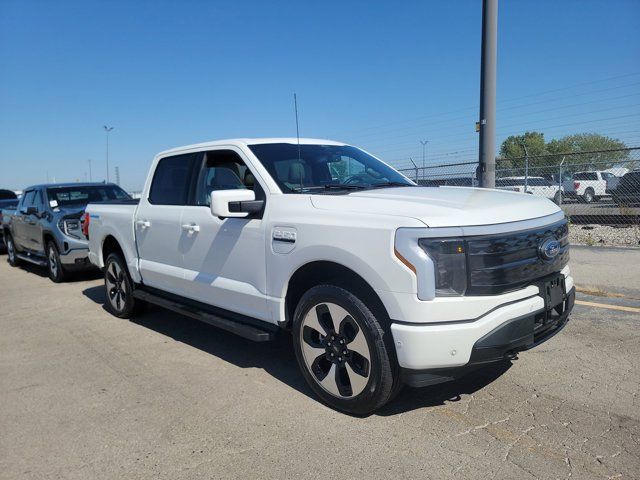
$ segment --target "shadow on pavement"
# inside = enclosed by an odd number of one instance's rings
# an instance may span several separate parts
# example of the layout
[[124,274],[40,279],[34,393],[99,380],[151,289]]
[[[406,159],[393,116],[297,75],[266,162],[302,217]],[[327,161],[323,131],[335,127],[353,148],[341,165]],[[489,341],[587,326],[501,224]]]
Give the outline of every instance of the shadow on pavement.
[[[102,273],[97,269],[77,270],[70,270],[67,272],[68,276],[64,283],[68,282],[72,283],[81,281],[94,280],[102,277]],[[22,260],[16,268],[29,273],[37,275],[43,278],[47,278],[48,274],[47,267],[42,267]]]
[[[201,322],[155,306],[150,306],[140,315],[130,321],[231,363],[241,368],[261,368],[275,378],[314,400],[319,401],[305,382],[299,370],[291,342],[291,336],[284,331],[272,342],[255,343]],[[474,393],[495,380],[510,368],[511,362],[477,370],[458,380],[434,386],[417,389],[407,387],[393,400],[374,415],[389,416],[431,406],[441,405],[448,401],[459,401],[461,395]],[[84,289],[83,293],[87,298],[104,307],[105,298],[103,285]]]

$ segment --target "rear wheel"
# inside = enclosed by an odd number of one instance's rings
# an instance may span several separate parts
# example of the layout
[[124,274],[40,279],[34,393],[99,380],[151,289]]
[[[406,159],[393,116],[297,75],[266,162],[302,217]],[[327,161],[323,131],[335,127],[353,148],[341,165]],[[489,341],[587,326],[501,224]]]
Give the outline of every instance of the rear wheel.
[[11,235],[7,233],[5,237],[7,249],[7,260],[9,264],[13,267],[19,266],[19,259],[17,258],[17,254],[15,246],[13,239]]
[[585,203],[592,203],[595,199],[594,193],[593,189],[589,188],[587,188],[584,193],[582,198]]
[[331,285],[319,285],[304,294],[295,311],[293,323],[294,348],[299,365],[308,384],[323,401],[333,408],[349,413],[362,415],[371,413],[389,401],[396,390],[397,374],[383,339],[384,332],[380,320],[376,318],[362,300],[343,288]]
[[46,248],[47,262],[48,273],[49,277],[53,282],[58,283],[63,282],[66,278],[66,273],[61,263],[58,250],[54,242],[53,241],[49,241]]
[[118,253],[111,253],[107,258],[104,271],[105,277],[106,303],[106,308],[115,316],[121,318],[129,318],[140,312],[143,307],[143,302],[137,301],[133,296],[134,287],[123,259]]

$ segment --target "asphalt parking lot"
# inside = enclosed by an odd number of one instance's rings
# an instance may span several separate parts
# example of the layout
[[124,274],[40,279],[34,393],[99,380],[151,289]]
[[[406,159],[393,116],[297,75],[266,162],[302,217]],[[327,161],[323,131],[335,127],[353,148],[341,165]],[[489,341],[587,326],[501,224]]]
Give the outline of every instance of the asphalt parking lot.
[[[287,339],[259,345],[155,307],[133,322],[116,319],[103,310],[102,280],[96,275],[82,276],[70,283],[54,285],[36,268],[11,268],[0,256],[0,477],[36,479],[325,478],[434,478],[575,479],[640,478],[640,313],[577,305],[570,323],[561,334],[509,365],[479,373],[456,382],[424,389],[405,389],[396,400],[375,415],[360,419],[334,412],[316,401],[300,376]],[[610,299],[579,294],[578,300],[640,307],[640,297]]]

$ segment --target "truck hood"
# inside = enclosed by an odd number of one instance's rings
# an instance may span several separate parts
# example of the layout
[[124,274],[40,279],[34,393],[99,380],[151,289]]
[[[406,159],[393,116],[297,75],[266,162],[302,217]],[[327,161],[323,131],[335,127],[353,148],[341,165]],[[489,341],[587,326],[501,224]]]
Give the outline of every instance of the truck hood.
[[560,208],[548,199],[527,194],[487,189],[458,187],[397,187],[356,192],[344,195],[311,195],[311,201],[315,208],[326,210],[367,214],[378,214],[418,219],[430,227],[446,227],[487,225],[514,222],[547,216],[559,212]]
[[57,215],[55,216],[74,218],[72,217],[77,217],[77,218],[81,217],[85,210],[87,205],[77,205],[75,206],[57,207],[52,210]]

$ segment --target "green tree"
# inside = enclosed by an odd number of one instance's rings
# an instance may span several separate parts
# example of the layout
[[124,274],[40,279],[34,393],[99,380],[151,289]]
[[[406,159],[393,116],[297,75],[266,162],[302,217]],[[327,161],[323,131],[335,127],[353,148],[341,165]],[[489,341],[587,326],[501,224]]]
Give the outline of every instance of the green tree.
[[[496,166],[499,176],[512,176],[523,175],[525,170],[525,146],[530,159],[530,165],[533,161],[531,157],[547,154],[545,139],[543,133],[532,131],[534,132],[527,132],[522,135],[510,136],[502,143],[500,150],[500,158]],[[536,164],[541,164],[540,159],[535,159]]]
[[524,144],[526,146],[529,156],[534,156],[543,155],[547,153],[545,141],[543,133],[532,131],[534,132],[526,132],[524,135],[510,136],[501,144],[500,153],[501,158],[507,159],[520,158],[525,156],[525,150],[523,146]]
[[[553,157],[555,162],[559,162],[563,155],[561,154],[571,153],[592,152],[597,151],[623,149],[627,147],[625,143],[617,139],[594,133],[582,133],[578,134],[568,135],[559,139],[554,139],[547,144],[547,149],[550,154],[557,154]],[[614,152],[587,153],[580,155],[569,155],[565,156],[565,163],[571,170],[604,169],[609,168],[617,163],[629,160],[629,151],[616,151]]]

